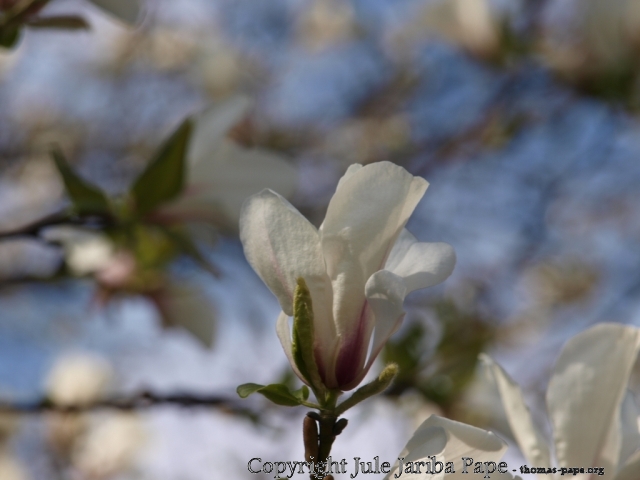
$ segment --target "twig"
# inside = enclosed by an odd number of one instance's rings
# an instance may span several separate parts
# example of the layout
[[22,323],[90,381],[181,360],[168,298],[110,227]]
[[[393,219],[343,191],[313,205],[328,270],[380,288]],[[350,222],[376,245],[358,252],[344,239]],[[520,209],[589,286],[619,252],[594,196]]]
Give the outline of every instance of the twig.
[[0,240],[15,238],[26,237],[37,238],[43,240],[40,234],[42,230],[49,227],[65,225],[84,226],[91,227],[109,223],[112,220],[102,215],[80,216],[71,214],[66,211],[62,211],[47,216],[21,227],[0,233]]
[[253,412],[244,407],[240,407],[236,402],[228,398],[216,395],[201,395],[186,393],[171,394],[163,395],[150,392],[142,392],[132,396],[119,396],[96,401],[88,404],[68,405],[57,404],[47,398],[40,399],[32,402],[14,402],[0,401],[0,413],[30,414],[59,413],[83,413],[102,410],[134,411],[169,405],[185,408],[218,408],[233,413],[253,415]]
[[[313,412],[309,412],[305,417],[303,424],[303,437],[305,449],[305,457],[306,461],[315,464],[314,473],[310,473],[310,480],[316,480],[320,478],[320,474],[324,471],[317,471],[323,468],[325,473],[330,467],[327,463],[335,438],[343,431],[347,424],[347,420],[344,418],[339,419],[336,415],[326,411],[321,411],[321,413]],[[333,476],[329,474],[322,479],[324,480],[334,480]]]

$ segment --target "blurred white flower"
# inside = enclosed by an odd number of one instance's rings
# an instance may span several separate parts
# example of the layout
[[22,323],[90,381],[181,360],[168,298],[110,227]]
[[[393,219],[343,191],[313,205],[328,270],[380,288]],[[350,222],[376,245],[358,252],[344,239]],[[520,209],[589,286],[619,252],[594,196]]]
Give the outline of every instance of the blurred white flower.
[[428,182],[389,162],[381,162],[364,166],[356,164],[351,166],[339,182],[335,193],[329,204],[325,220],[318,230],[281,196],[270,190],[265,190],[247,200],[243,208],[240,223],[240,236],[248,261],[278,299],[283,310],[277,322],[277,332],[294,371],[305,382],[310,382],[298,370],[292,354],[292,343],[288,317],[293,315],[293,294],[299,277],[305,280],[312,297],[314,321],[315,359],[322,382],[330,389],[351,390],[361,382],[388,339],[400,325],[404,316],[403,301],[407,293],[441,283],[450,275],[455,264],[455,254],[452,247],[443,243],[421,243],[403,227],[428,187]]
[[225,223],[228,228],[236,229],[242,203],[249,196],[265,188],[272,188],[283,192],[286,197],[295,191],[297,175],[295,168],[280,156],[263,149],[242,147],[226,137],[230,129],[241,121],[246,114],[250,105],[249,98],[238,96],[228,100],[205,112],[197,119],[189,150],[187,180],[186,190],[176,202],[160,208],[156,215],[160,218],[170,219],[211,221],[218,224]]
[[[441,473],[433,475],[429,473],[412,473],[399,470],[403,467],[397,462],[384,480],[390,480],[406,473],[406,477],[415,480],[423,480],[434,479],[451,480],[467,477],[462,472],[461,462],[463,457],[472,458],[474,462],[492,462],[499,463],[507,448],[507,444],[493,433],[465,424],[444,418],[432,415],[418,428],[403,450],[397,457],[403,460],[405,465],[409,462],[432,462],[432,457],[446,466],[446,462],[453,462],[455,473]],[[500,474],[496,471],[489,477],[500,479],[512,479],[511,474]],[[471,466],[469,472],[474,471]]]
[[299,20],[298,27],[299,34],[303,42],[312,49],[320,49],[346,41],[353,37],[356,32],[355,14],[352,6],[349,1],[341,0],[313,0],[310,5],[303,13]]
[[435,34],[444,38],[479,56],[486,57],[492,57],[497,53],[500,47],[500,33],[503,14],[488,0],[440,0],[430,3],[418,21],[420,28],[423,32]]
[[169,283],[157,294],[151,297],[160,312],[164,327],[171,327],[180,326],[190,333],[206,347],[212,347],[215,325],[215,312],[212,304],[203,291],[199,289],[197,285],[190,285]]
[[66,262],[72,273],[79,276],[93,274],[99,288],[95,298],[100,304],[104,303],[115,294],[120,293],[140,294],[150,299],[158,309],[164,327],[182,327],[190,333],[207,347],[212,346],[215,323],[215,313],[212,303],[196,285],[180,285],[157,272],[146,275],[133,254],[125,250],[117,250],[109,238],[105,235],[72,227],[58,227],[46,231],[44,236],[47,240],[61,243],[65,251]]
[[115,253],[115,247],[109,238],[105,235],[101,233],[73,227],[64,226],[52,228],[44,232],[44,238],[49,241],[54,241],[61,244],[65,252],[65,257],[67,265],[75,275],[81,276],[91,274],[107,268],[112,261]]
[[[616,324],[600,324],[577,335],[566,343],[555,366],[547,391],[547,408],[553,431],[556,461],[559,467],[604,467],[604,475],[598,476],[586,474],[574,476],[577,480],[596,478],[619,480],[638,480],[640,469],[640,432],[638,428],[638,412],[631,393],[627,390],[630,374],[640,350],[640,329]],[[535,425],[519,388],[500,366],[484,355],[482,359],[490,379],[495,385],[501,399],[513,435],[529,465],[536,467],[550,467],[552,456],[549,443]],[[550,478],[548,474],[538,478]]]
[[103,10],[113,15],[128,24],[135,24],[138,19],[139,19],[142,8],[142,0],[89,0],[89,1]]
[[24,467],[10,455],[6,453],[0,453],[0,479],[5,480],[28,480],[29,477],[24,469]]
[[206,31],[206,35],[198,37],[195,58],[189,65],[189,77],[197,84],[201,85],[212,98],[220,99],[229,98],[232,93],[238,89],[244,77],[252,75],[251,71],[253,67],[250,62],[245,63],[237,47],[231,44],[221,32],[221,28]]
[[64,355],[56,361],[46,381],[46,390],[49,397],[53,402],[59,405],[84,405],[89,404],[101,398],[106,392],[112,379],[113,374],[110,365],[102,358],[92,354],[84,353]]
[[570,10],[564,19],[557,20],[556,10],[567,6],[560,4],[547,6],[547,13],[544,57],[552,67],[570,76],[585,77],[595,74],[624,71],[631,68],[631,64],[636,62],[640,47],[640,4],[635,0],[612,0],[604,2],[600,0],[582,0],[569,3]]
[[582,28],[580,38],[582,45],[593,58],[610,65],[614,65],[629,59],[629,55],[631,46],[629,40],[629,32],[626,27],[631,11],[631,6],[636,1],[622,0],[610,0],[606,2],[595,0],[582,0],[579,7],[578,17],[581,21]]
[[77,444],[72,459],[74,467],[86,478],[94,480],[107,478],[131,467],[137,454],[145,443],[146,434],[140,419],[131,414],[116,414],[101,418],[97,418]]

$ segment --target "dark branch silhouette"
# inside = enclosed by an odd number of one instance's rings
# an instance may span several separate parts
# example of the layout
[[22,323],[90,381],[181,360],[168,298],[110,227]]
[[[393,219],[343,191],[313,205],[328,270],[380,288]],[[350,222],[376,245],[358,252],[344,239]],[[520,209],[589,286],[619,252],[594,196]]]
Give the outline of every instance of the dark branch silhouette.
[[58,413],[84,413],[93,411],[104,410],[134,411],[163,406],[174,406],[182,408],[214,408],[231,413],[257,417],[257,412],[240,405],[237,401],[218,395],[205,395],[186,393],[164,394],[158,394],[150,392],[142,392],[129,396],[117,396],[98,400],[87,404],[67,405],[56,404],[50,399],[44,398],[33,401],[17,402],[0,401],[0,413],[31,414],[42,414],[51,412]]
[[46,228],[65,225],[82,226],[96,228],[107,224],[111,221],[104,215],[83,215],[81,216],[72,214],[67,211],[63,211],[48,215],[23,226],[10,230],[4,231],[0,231],[0,240],[25,237],[39,239],[46,242],[40,235],[42,230]]

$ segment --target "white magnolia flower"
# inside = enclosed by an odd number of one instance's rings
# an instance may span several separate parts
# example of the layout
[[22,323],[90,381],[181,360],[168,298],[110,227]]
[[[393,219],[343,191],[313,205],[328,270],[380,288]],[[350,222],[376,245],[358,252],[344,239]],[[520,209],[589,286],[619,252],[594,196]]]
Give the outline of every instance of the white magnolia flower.
[[265,187],[279,190],[285,196],[290,196],[295,189],[297,174],[293,166],[277,154],[258,148],[244,148],[225,136],[230,129],[241,121],[246,114],[251,104],[249,98],[236,96],[205,112],[196,119],[196,125],[189,148],[188,159],[187,185],[185,191],[177,201],[160,209],[159,216],[171,219],[211,220],[217,223],[224,221],[230,225],[236,226],[242,204],[247,197],[258,192]]
[[146,432],[139,418],[131,414],[117,414],[97,419],[77,445],[73,457],[73,463],[75,468],[82,473],[83,478],[99,479],[108,478],[130,467],[134,461],[137,454],[145,443],[146,437]]
[[[497,468],[507,448],[507,444],[493,433],[455,421],[432,415],[418,428],[398,457],[403,463],[397,462],[384,480],[389,480],[397,478],[405,478],[413,480],[445,480],[464,479],[470,474],[472,478],[512,479],[511,473],[500,473]],[[424,465],[420,466],[421,473],[417,473],[417,462],[424,462],[429,464],[429,470],[435,474],[427,473]],[[484,476],[479,473],[473,474],[477,462],[483,470]],[[434,460],[443,464],[442,471],[434,465]],[[447,462],[452,462],[451,468],[452,472],[446,473]],[[464,459],[473,459],[473,463]],[[466,464],[466,474],[463,473]],[[493,465],[487,464],[493,461]],[[502,467],[503,472],[507,469]]]
[[[590,467],[604,468],[604,475],[586,473],[571,477],[579,480],[593,479],[636,480],[640,477],[640,432],[638,428],[638,413],[631,393],[627,390],[630,374],[640,349],[640,329],[616,324],[601,324],[577,335],[567,342],[555,366],[547,391],[547,408],[553,431],[556,461],[559,468]],[[549,443],[534,424],[519,388],[500,366],[484,355],[483,360],[500,396],[513,435],[530,467],[551,467],[551,453]],[[553,478],[548,475],[538,475],[542,479]]]
[[111,14],[129,24],[135,24],[139,18],[142,7],[142,0],[89,0],[89,1],[103,10]]
[[5,480],[27,480],[29,477],[26,472],[23,466],[16,460],[10,455],[6,453],[0,453],[0,479]]
[[88,353],[65,355],[56,361],[47,379],[46,387],[49,398],[58,405],[79,405],[93,403],[105,394],[112,378],[112,371],[110,365],[102,358]]
[[248,262],[277,297],[283,310],[277,322],[277,332],[287,356],[298,376],[307,382],[297,369],[292,356],[292,343],[288,317],[293,314],[292,299],[297,280],[303,277],[310,291],[313,305],[315,338],[315,358],[323,384],[330,389],[350,390],[359,384],[388,339],[399,326],[404,316],[403,301],[407,293],[441,283],[450,275],[455,263],[455,254],[451,246],[443,243],[421,243],[403,227],[428,187],[426,181],[389,162],[381,162],[365,166],[353,164],[341,179],[330,203],[322,226],[318,230],[281,196],[270,190],[265,190],[246,201],[240,218],[240,236]]

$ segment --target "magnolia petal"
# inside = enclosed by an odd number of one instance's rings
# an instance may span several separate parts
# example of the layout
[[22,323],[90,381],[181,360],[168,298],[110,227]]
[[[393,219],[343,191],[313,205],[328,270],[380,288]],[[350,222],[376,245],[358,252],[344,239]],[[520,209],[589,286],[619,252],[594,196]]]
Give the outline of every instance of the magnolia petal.
[[623,465],[630,456],[640,448],[640,433],[638,423],[639,413],[635,403],[633,393],[627,390],[621,409],[621,416],[620,420],[622,437],[622,443],[619,464]]
[[529,409],[525,403],[522,393],[518,385],[508,376],[506,372],[487,355],[481,354],[480,359],[489,374],[494,380],[504,408],[512,433],[528,463],[535,467],[550,467],[550,449],[545,439],[533,423]]
[[188,175],[186,188],[176,201],[161,207],[155,214],[159,221],[166,223],[179,221],[204,222],[213,223],[220,229],[236,232],[240,213],[243,200],[265,188],[271,188],[288,197],[295,188],[297,173],[291,165],[278,155],[258,150],[245,149],[225,137],[232,127],[240,122],[250,108],[251,100],[244,95],[237,95],[206,110],[196,117],[195,124],[188,151]]
[[337,185],[336,190],[341,188],[342,184],[348,179],[355,173],[364,167],[360,164],[353,164],[349,166],[344,174],[339,180]]
[[367,299],[367,303],[372,312],[375,323],[375,330],[372,351],[377,353],[390,336],[396,331],[399,326],[399,319],[404,316],[403,303],[408,292],[402,278],[395,274],[386,270],[381,270],[370,277],[365,287],[365,294]]
[[276,332],[284,351],[295,374],[306,384],[308,382],[300,372],[293,357],[292,346],[291,329],[289,323],[289,317],[285,312],[281,312],[278,317],[276,324]]
[[92,3],[109,13],[129,24],[135,24],[140,15],[141,7],[141,0],[88,0]]
[[[337,362],[337,374],[338,380],[343,390],[350,390],[359,384],[366,374],[388,339],[399,327],[404,316],[403,302],[407,292],[402,278],[389,271],[381,270],[372,275],[366,283],[365,292],[367,303],[362,319],[363,325],[361,331],[357,332],[358,338],[352,339],[347,337],[340,348],[341,352]],[[368,350],[372,331],[374,331],[374,337],[370,356],[365,367],[363,368]]]
[[216,321],[216,317],[214,307],[204,292],[194,285],[180,285],[173,283],[166,287],[162,294],[151,297],[161,314],[163,327],[180,327],[187,331],[205,347],[210,348],[213,344]]
[[[212,166],[209,170],[196,172],[199,174],[208,173],[212,181],[218,172],[218,165],[225,161],[225,156],[215,154],[222,140],[233,126],[240,122],[247,113],[251,105],[251,101],[248,96],[238,95],[202,112],[195,120],[195,126],[189,146],[188,159],[192,167],[202,164]],[[189,179],[197,182],[201,180],[200,176],[191,174]]]
[[[278,192],[282,197],[290,197],[295,190],[297,183],[297,169],[280,155],[261,149],[247,149],[239,146],[229,140],[224,139],[221,143],[214,157],[221,157],[216,170],[212,173],[213,179],[208,189],[202,193],[216,196],[226,216],[237,223],[243,202],[251,195],[257,193],[263,189],[268,188]],[[197,177],[200,169],[194,166],[194,173]],[[192,184],[197,187],[197,183]]]
[[554,369],[547,393],[547,404],[553,428],[557,459],[560,467],[585,466],[605,467],[605,478],[610,478],[617,467],[621,444],[620,422],[621,406],[626,390],[631,370],[640,348],[640,329],[616,324],[600,324],[570,339],[563,349]]
[[[474,462],[486,462],[491,461],[498,463],[504,454],[507,448],[506,443],[493,433],[462,423],[434,416],[434,422],[443,427],[447,431],[449,438],[443,454],[446,461],[460,462],[463,457],[469,457],[474,459]],[[444,475],[446,480],[468,480],[468,474],[463,474],[461,469],[456,469],[456,473]]]
[[[430,457],[436,457],[437,461],[443,461],[444,459],[442,454],[446,446],[447,438],[447,433],[444,428],[437,426],[429,426],[425,427],[423,423],[414,434],[398,457],[405,462],[431,462]],[[444,472],[434,475],[425,472],[418,474],[410,474],[411,478],[417,480],[439,480],[444,478]],[[401,466],[397,460],[389,474],[385,476],[385,480],[390,480],[403,474],[399,470]]]
[[265,150],[243,148],[226,139],[218,141],[217,150],[210,152],[208,161],[198,162],[191,166],[189,186],[178,200],[160,209],[160,218],[210,222],[228,230],[236,231],[242,206],[247,198],[265,188],[272,189],[285,197],[293,195],[297,182],[297,170],[281,156]]
[[[289,317],[293,315],[293,295],[297,280],[300,276],[305,279],[326,276],[318,234],[314,226],[303,216],[285,198],[270,190],[263,191],[249,198],[243,205],[240,222],[240,238],[243,245],[246,258],[257,273],[278,299],[283,310]],[[316,306],[314,301],[314,312]]]
[[[475,462],[492,461],[498,463],[506,450],[507,444],[491,432],[455,421],[432,415],[419,427],[398,457],[407,459],[415,450],[419,451],[414,455],[417,459],[431,455],[438,455],[440,461],[447,462],[454,462],[455,472],[443,476],[447,480],[467,480],[469,475],[462,473],[460,466],[461,458],[466,457],[473,458]],[[385,480],[392,479],[394,474],[397,470],[397,463]],[[447,435],[443,446],[442,431]],[[441,448],[440,452],[436,451]]]
[[325,220],[320,229],[322,247],[327,266],[327,271],[332,281],[334,296],[334,312],[339,334],[348,336],[360,328],[359,322],[365,304],[364,287],[371,275],[382,269],[393,244],[428,186],[424,179],[415,177],[402,168],[389,162],[380,162],[361,167],[352,167],[341,181],[329,204]]
[[453,247],[445,243],[430,243],[420,242],[407,230],[403,229],[390,254],[384,268],[402,277],[409,292],[439,284],[451,275],[456,263],[456,256]]
[[246,258],[256,272],[278,299],[284,313],[293,316],[293,295],[298,278],[304,279],[311,293],[314,315],[315,342],[317,346],[317,359],[322,373],[335,357],[335,347],[336,333],[331,310],[333,302],[331,284],[326,272],[317,231],[313,225],[303,216],[284,198],[269,189],[249,198],[243,206],[240,221],[240,235]]
[[615,477],[615,480],[638,480],[638,472],[640,472],[640,451],[637,452],[629,458],[622,468]]

